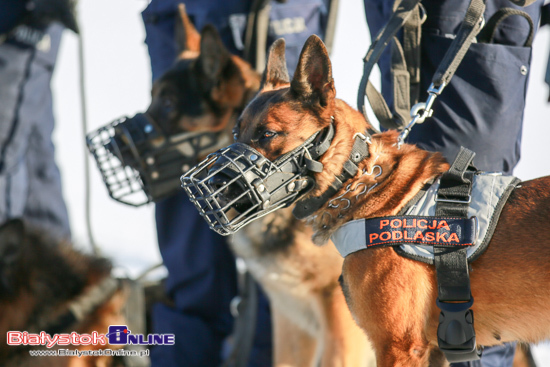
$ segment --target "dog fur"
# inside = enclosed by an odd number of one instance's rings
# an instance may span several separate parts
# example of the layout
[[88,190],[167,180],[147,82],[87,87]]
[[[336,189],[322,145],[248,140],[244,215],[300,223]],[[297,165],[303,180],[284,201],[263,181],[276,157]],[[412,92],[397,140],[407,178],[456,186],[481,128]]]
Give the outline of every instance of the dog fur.
[[[39,333],[46,330],[61,315],[67,311],[69,304],[91,288],[110,276],[111,263],[105,259],[79,253],[69,243],[59,243],[42,232],[27,228],[21,220],[11,220],[0,227],[0,323],[0,365],[5,366],[72,366],[111,366],[113,361],[110,357],[31,357],[28,351],[34,349],[45,350],[46,346],[32,347],[7,345],[7,331],[27,331],[31,333]],[[105,334],[109,325],[125,324],[125,319],[122,313],[126,298],[126,290],[120,286],[105,302],[97,307],[82,320],[72,324],[62,333],[90,333],[94,331]],[[112,346],[90,345],[69,348],[83,350],[92,350],[116,347]]]
[[[342,366],[367,366],[375,358],[364,334],[354,323],[338,283],[343,261],[333,247],[317,248],[311,242],[311,231],[292,217],[289,209],[268,216],[238,233],[230,243],[236,255],[244,259],[251,273],[262,286],[270,299],[274,334],[274,365],[279,366]],[[177,32],[180,47],[178,62],[154,84],[151,105],[146,113],[169,133],[184,131],[226,131],[230,134],[238,116],[260,87],[260,76],[242,59],[229,53],[223,45],[214,27],[206,26],[199,35],[187,17],[185,10],[181,5],[180,13],[182,21]]]
[[[523,183],[513,192],[502,213],[492,240],[486,252],[471,265],[471,286],[475,299],[473,307],[477,340],[480,345],[490,346],[510,341],[536,342],[550,337],[550,314],[548,306],[550,299],[550,239],[545,233],[550,217],[550,176]],[[314,174],[316,186],[307,196],[319,196],[342,171],[343,163],[349,158],[355,134],[364,132],[368,126],[362,114],[336,98],[329,57],[321,39],[312,35],[304,47],[292,81],[287,77],[284,56],[284,41],[280,40],[272,47],[263,88],[245,109],[239,122],[236,140],[250,145],[271,160],[295,148],[312,134],[334,123],[335,135],[329,150],[319,159],[324,166],[323,172]],[[356,252],[345,258],[343,265],[343,287],[349,307],[357,323],[367,334],[374,347],[378,366],[439,366],[447,363],[437,346],[436,333],[440,311],[436,306],[437,290],[434,266],[399,256],[392,248],[386,247]],[[351,206],[325,206],[307,219],[313,228],[313,241],[320,245],[327,242],[333,232],[346,222],[357,219],[396,215],[426,183],[444,173],[450,167],[441,154],[428,152],[408,144],[398,147],[396,130],[373,135],[368,157],[360,163],[358,174],[343,185],[351,184],[364,183],[369,189],[366,195],[343,189],[333,198],[342,197],[350,200]]]

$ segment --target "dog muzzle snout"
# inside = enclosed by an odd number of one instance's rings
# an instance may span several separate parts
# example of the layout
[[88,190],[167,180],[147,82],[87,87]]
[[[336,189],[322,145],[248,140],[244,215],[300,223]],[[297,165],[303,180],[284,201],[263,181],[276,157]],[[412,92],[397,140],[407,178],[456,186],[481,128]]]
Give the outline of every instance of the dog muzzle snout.
[[[333,137],[333,129],[332,124],[326,133],[316,133],[306,140],[303,144],[273,161],[268,160],[260,153],[246,144],[236,143],[209,156],[181,178],[182,186],[193,203],[212,229],[222,235],[233,234],[247,224],[280,208],[288,206],[313,187],[313,179],[307,175],[309,163],[324,153],[326,149],[318,150],[318,146],[329,146],[325,143]],[[321,140],[316,138],[322,135]]]
[[88,134],[86,139],[88,147],[95,159],[110,196],[117,201],[134,206],[138,206],[176,194],[180,188],[179,177],[196,164],[199,158],[228,143],[229,139],[224,133],[198,132],[186,132],[175,134],[165,134],[147,114],[138,113],[134,117],[119,119]]

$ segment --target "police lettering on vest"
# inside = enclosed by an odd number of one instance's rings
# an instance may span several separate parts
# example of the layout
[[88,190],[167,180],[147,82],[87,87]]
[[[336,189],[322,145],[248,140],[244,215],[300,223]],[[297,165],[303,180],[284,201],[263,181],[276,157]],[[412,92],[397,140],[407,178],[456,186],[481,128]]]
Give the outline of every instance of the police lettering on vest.
[[392,217],[376,218],[366,221],[367,247],[382,245],[386,245],[392,243],[408,243],[434,245],[463,246],[471,246],[475,240],[475,218],[466,219],[462,218],[413,217]]

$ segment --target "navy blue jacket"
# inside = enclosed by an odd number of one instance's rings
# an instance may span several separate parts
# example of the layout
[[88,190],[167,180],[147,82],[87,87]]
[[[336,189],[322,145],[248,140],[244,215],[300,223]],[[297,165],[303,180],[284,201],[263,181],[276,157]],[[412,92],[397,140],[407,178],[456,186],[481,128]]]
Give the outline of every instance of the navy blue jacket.
[[[434,115],[421,125],[414,126],[407,141],[432,151],[441,151],[449,161],[453,160],[461,145],[477,152],[474,162],[479,169],[490,171],[499,171],[510,174],[520,158],[521,133],[529,68],[531,59],[531,47],[522,47],[529,32],[528,22],[520,16],[510,16],[500,25],[492,43],[473,43],[452,80],[434,104]],[[443,1],[439,0],[422,0],[428,17],[422,27],[421,82],[421,101],[425,101],[426,91],[439,64],[464,18],[470,0]],[[371,35],[376,35],[391,15],[393,0],[365,0],[365,11]],[[487,21],[501,7],[518,8],[528,13],[537,26],[540,15],[542,0],[524,8],[519,8],[507,0],[486,0],[487,7],[484,16]],[[382,93],[391,106],[392,90],[389,66],[390,55],[388,47],[379,62],[382,75]]]

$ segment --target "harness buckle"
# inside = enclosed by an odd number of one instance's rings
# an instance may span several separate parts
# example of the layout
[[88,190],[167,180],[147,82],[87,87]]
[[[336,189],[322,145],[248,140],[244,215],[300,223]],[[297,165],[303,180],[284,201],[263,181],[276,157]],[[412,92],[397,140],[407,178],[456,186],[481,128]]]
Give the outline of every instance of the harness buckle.
[[473,312],[470,308],[473,304],[474,300],[472,296],[469,302],[453,303],[442,302],[437,298],[436,303],[441,310],[437,332],[438,345],[450,363],[462,362],[481,359],[482,349],[477,349],[475,332],[474,327],[474,317]]
[[438,202],[443,202],[461,204],[470,204],[471,202],[471,195],[468,195],[468,196],[467,200],[453,199],[440,198],[437,194],[434,198],[435,201]]

